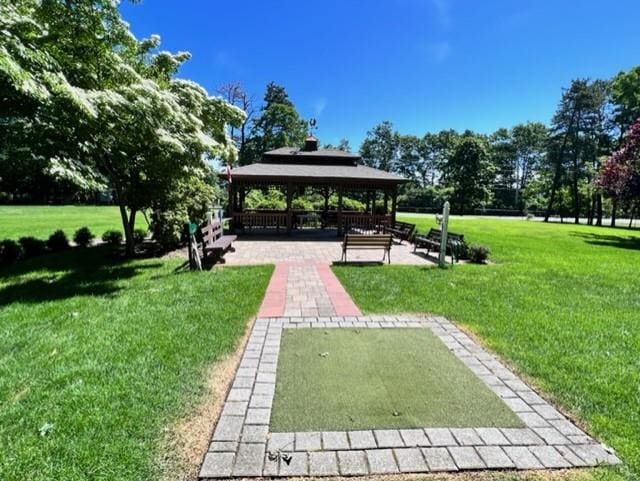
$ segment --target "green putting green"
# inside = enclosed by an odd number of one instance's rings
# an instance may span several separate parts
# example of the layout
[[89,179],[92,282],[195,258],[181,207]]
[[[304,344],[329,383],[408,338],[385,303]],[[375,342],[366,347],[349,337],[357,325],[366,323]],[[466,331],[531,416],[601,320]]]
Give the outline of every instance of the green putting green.
[[428,329],[286,329],[283,333],[278,365],[276,390],[272,413],[270,431],[276,432],[431,427],[523,427],[521,420],[434,335]]

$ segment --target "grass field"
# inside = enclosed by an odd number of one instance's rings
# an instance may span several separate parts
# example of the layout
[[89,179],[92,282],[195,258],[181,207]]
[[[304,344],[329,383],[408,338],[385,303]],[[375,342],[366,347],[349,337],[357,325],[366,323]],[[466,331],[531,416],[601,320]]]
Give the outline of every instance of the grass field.
[[331,330],[287,330],[283,332],[282,346],[278,361],[277,382],[270,428],[273,432],[318,431],[335,431],[367,429],[438,427],[524,427],[518,417],[434,335],[426,329],[360,330],[335,329]]
[[234,349],[250,317],[256,313],[272,270],[271,266],[226,268],[204,273],[174,273],[181,261],[141,260],[126,262],[107,257],[104,248],[93,248],[49,255],[25,261],[8,270],[0,271],[0,474],[2,481],[43,480],[143,480],[160,478],[155,465],[166,428],[189,413],[203,393],[206,368]]
[[[587,423],[590,431],[615,448],[627,465],[620,470],[627,479],[636,479],[640,474],[640,283],[640,233],[626,230],[508,220],[470,220],[452,219],[450,230],[464,234],[467,241],[486,244],[492,248],[494,265],[459,265],[445,270],[415,266],[385,266],[375,267],[337,266],[333,269],[361,309],[369,313],[430,312],[445,315],[468,328],[561,404]],[[403,216],[404,220],[418,223],[421,231],[435,225],[432,218]]]
[[[86,226],[99,238],[107,230],[123,230],[118,208],[114,206],[0,206],[0,239],[17,239],[23,236],[31,236],[43,239],[47,239],[55,230],[62,228],[70,239],[78,228]],[[136,222],[138,228],[146,228],[147,224],[143,216],[139,215]]]

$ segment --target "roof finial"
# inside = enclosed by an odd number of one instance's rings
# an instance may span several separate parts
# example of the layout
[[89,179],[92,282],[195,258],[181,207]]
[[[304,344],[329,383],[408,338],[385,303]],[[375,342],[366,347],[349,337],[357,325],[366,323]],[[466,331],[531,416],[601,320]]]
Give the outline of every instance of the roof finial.
[[313,131],[317,129],[317,121],[315,118],[311,118],[308,122],[309,136],[313,136]]

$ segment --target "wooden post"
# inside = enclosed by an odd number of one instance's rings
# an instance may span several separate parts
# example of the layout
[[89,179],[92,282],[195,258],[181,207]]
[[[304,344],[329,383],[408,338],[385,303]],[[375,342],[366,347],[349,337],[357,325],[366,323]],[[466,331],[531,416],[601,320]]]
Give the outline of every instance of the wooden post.
[[343,196],[343,186],[339,184],[338,189],[338,199],[337,222],[337,236],[343,236],[342,219]]
[[444,205],[443,212],[441,227],[441,237],[439,257],[439,267],[445,267],[446,262],[445,258],[446,254],[447,239],[450,205],[447,200]]
[[286,202],[287,224],[287,235],[291,236],[292,230],[293,222],[291,209],[292,207],[293,187],[291,182],[287,183]]
[[395,226],[396,219],[397,193],[397,187],[394,187],[392,193],[392,197],[391,218],[391,226]]
[[386,189],[384,192],[384,198],[383,202],[384,210],[384,215],[386,216],[388,213],[388,196],[389,198],[388,192]]

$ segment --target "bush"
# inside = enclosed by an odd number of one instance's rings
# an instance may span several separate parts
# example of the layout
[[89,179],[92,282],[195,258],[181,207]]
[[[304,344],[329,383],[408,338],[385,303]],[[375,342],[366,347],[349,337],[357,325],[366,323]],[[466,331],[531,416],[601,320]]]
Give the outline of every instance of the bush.
[[123,234],[119,231],[115,230],[109,230],[104,232],[102,236],[102,241],[112,246],[117,246],[121,244],[123,238]]
[[87,247],[91,245],[92,241],[95,237],[88,227],[85,226],[78,229],[75,233],[73,238],[75,243],[79,246],[83,247]]
[[468,257],[471,263],[485,263],[488,259],[490,254],[490,250],[488,247],[480,245],[469,245],[467,251]]
[[26,237],[22,237],[18,240],[21,246],[25,257],[33,257],[45,254],[47,251],[47,243],[43,240],[34,237],[28,236]]
[[140,244],[144,242],[147,237],[148,233],[147,229],[138,228],[140,229],[135,229],[133,233],[134,243],[136,244]]
[[168,251],[178,246],[183,236],[185,224],[189,222],[200,223],[205,220],[207,211],[211,210],[211,199],[216,195],[216,190],[198,177],[193,177],[187,182],[181,182],[166,196],[162,198],[155,204],[151,217],[151,229],[154,239],[164,251]]
[[7,266],[12,264],[19,260],[22,254],[22,248],[18,243],[11,239],[7,239],[0,242],[0,265]]
[[70,247],[68,239],[64,231],[60,230],[56,230],[49,238],[47,241],[47,245],[49,249],[53,252],[57,252],[65,250]]

